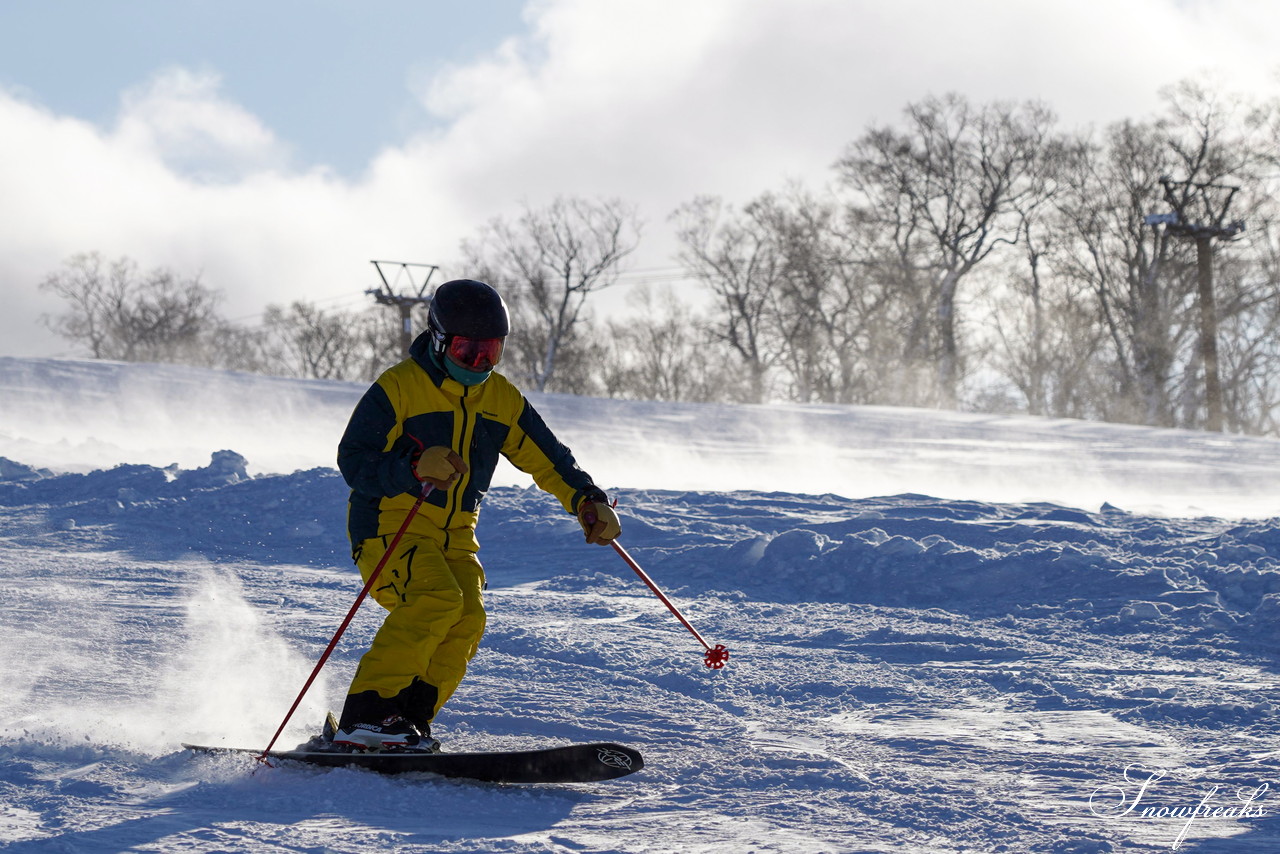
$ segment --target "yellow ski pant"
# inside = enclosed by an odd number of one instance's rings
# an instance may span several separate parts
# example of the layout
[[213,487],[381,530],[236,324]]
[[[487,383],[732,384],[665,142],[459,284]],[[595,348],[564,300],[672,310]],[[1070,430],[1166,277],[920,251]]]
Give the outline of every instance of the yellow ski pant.
[[[405,710],[412,721],[430,721],[456,690],[476,652],[486,624],[482,593],[485,583],[484,570],[474,553],[455,549],[444,550],[437,542],[426,537],[407,535],[398,543],[369,594],[389,612],[359,664],[348,695],[374,690],[382,698],[404,700],[421,695],[408,689],[418,681],[436,689],[433,708]],[[390,537],[364,539],[355,560],[366,583],[385,553]]]

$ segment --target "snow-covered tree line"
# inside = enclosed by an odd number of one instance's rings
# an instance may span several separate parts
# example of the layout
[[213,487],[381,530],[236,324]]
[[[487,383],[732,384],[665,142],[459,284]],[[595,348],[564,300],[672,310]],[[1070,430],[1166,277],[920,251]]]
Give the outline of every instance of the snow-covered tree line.
[[[1198,221],[1214,220],[1233,186],[1229,219],[1246,221],[1241,235],[1214,244],[1216,338],[1226,427],[1234,431],[1276,434],[1280,389],[1280,244],[1277,240],[1276,178],[1280,175],[1280,108],[1188,82],[1165,91],[1162,111],[1150,120],[1123,120],[1100,130],[1066,130],[1043,103],[976,103],[954,94],[910,104],[896,124],[870,127],[835,158],[829,183],[819,188],[789,185],[742,204],[706,197],[690,200],[671,215],[681,266],[698,294],[639,288],[625,316],[604,319],[590,313],[594,296],[617,281],[642,234],[635,207],[616,199],[564,198],[485,225],[461,246],[460,274],[490,280],[506,294],[515,316],[505,369],[529,388],[648,399],[756,402],[782,401],[914,405],[1201,427],[1207,419],[1196,245],[1148,216],[1180,209]],[[49,320],[55,330],[102,358],[176,361],[294,376],[368,380],[398,358],[398,317],[382,310],[327,311],[303,302],[270,307],[253,329],[232,325],[218,314],[219,292],[165,269],[143,274],[133,262],[83,254],[43,282],[66,300],[67,311]]]

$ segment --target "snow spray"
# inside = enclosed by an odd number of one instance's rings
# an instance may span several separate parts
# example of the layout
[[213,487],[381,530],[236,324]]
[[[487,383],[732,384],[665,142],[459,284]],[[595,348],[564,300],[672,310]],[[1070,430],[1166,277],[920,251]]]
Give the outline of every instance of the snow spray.
[[425,482],[416,500],[353,604],[323,653],[267,746],[256,759],[261,764],[268,764],[268,755],[301,702],[335,648],[338,642],[349,625],[412,521],[425,499],[433,490],[432,484]]
[[186,604],[185,645],[160,676],[155,709],[135,709],[122,720],[138,719],[141,729],[163,733],[167,722],[182,720],[188,739],[203,733],[233,739],[262,737],[252,722],[271,718],[272,708],[282,701],[282,686],[304,674],[310,663],[275,632],[246,597],[238,579],[230,573],[210,567],[200,571]]

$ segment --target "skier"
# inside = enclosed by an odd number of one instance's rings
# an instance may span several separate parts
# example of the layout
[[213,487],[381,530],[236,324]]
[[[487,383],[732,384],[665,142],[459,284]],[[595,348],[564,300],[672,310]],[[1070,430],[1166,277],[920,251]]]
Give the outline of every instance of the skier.
[[462,279],[440,284],[431,299],[427,329],[412,344],[409,358],[384,372],[358,402],[338,448],[338,465],[349,487],[348,531],[354,560],[367,582],[426,484],[431,488],[370,593],[388,612],[368,651],[362,657],[346,697],[333,744],[346,749],[438,751],[429,725],[463,678],[486,625],[482,594],[485,584],[475,532],[480,502],[488,489],[500,453],[529,475],[579,520],[588,543],[608,544],[620,534],[620,524],[607,498],[514,385],[494,369],[500,362],[510,325],[506,305],[496,290],[481,281]]

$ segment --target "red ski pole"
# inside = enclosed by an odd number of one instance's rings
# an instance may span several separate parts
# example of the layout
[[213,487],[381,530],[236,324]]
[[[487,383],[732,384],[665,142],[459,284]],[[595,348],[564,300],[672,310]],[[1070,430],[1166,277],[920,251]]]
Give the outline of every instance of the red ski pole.
[[346,630],[406,531],[411,521],[417,513],[423,501],[432,492],[432,485],[424,482],[422,491],[413,505],[362,589],[309,676],[266,748],[256,759],[260,763],[269,765],[267,757],[274,745]]
[[730,656],[728,651],[722,643],[712,647],[679,611],[656,584],[615,539],[611,544],[624,561],[629,565],[660,600],[707,650],[703,660],[706,666],[713,669],[722,669]]

